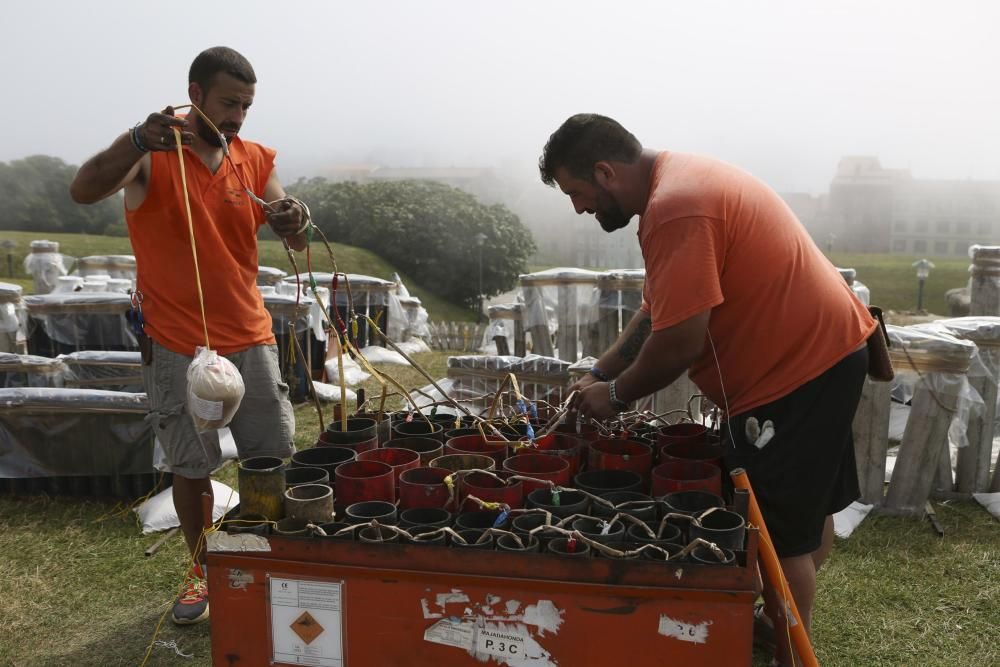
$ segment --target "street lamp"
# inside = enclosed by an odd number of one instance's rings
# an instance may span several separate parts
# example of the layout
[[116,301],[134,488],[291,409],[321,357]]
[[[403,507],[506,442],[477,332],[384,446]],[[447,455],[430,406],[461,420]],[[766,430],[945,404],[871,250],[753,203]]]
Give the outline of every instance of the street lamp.
[[487,239],[487,235],[479,233],[474,237],[478,248],[478,304],[477,323],[481,323],[483,316],[483,281],[482,258],[484,245]]
[[926,258],[922,258],[914,262],[911,266],[917,269],[918,288],[917,312],[923,311],[923,298],[925,282],[929,275],[931,269],[936,267],[933,263]]

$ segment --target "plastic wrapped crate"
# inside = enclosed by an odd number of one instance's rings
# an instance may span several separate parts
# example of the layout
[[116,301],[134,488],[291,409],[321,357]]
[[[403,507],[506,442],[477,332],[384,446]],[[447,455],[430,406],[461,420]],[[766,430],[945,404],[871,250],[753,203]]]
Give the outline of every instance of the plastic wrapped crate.
[[[398,286],[395,282],[358,274],[348,274],[346,279],[350,285],[350,293],[356,315],[367,315],[391,338],[398,341],[406,324],[402,319],[402,310],[396,292]],[[342,276],[336,290],[336,303],[327,304],[332,319],[336,319],[336,312],[346,322],[348,318],[348,289]],[[382,345],[383,343],[378,335],[371,331],[367,321],[359,318],[356,344],[359,349],[371,345]],[[308,273],[285,277],[283,282],[294,284],[298,281],[302,285],[304,293],[308,293],[309,277]],[[313,272],[313,276],[318,286],[331,288],[334,274]]]
[[24,298],[27,315],[26,335],[29,353],[52,357],[84,350],[121,351],[134,351],[138,349],[137,340],[128,325],[125,315],[130,308],[130,296],[124,293],[88,292],[60,293],[62,294],[33,295]]
[[[594,314],[595,287],[600,276],[599,272],[573,268],[556,268],[519,276],[524,302],[523,319],[525,330],[531,333],[535,353],[545,356],[555,356],[571,362],[577,361],[582,355]],[[547,334],[550,328],[549,309],[554,311],[557,323],[556,340],[556,350],[552,350]]]
[[0,352],[12,353],[17,351],[17,333],[22,330],[23,314],[22,287],[15,284],[0,282]]
[[60,357],[59,361],[63,362],[68,373],[65,382],[65,386],[75,388],[101,389],[111,391],[134,392],[143,392],[142,365],[140,352],[118,351],[104,351],[88,350],[73,353]]
[[513,356],[465,355],[449,357],[447,377],[453,379],[451,396],[457,398],[467,398],[496,392],[504,378],[511,373],[515,374],[521,385],[521,392],[530,400],[544,400],[553,404],[561,402],[564,391],[570,381],[569,362],[554,358],[537,355],[528,355],[524,358]]
[[62,387],[68,372],[68,368],[61,359],[27,355],[4,353],[0,355],[0,387],[7,388],[42,387]]
[[96,255],[81,258],[77,260],[76,273],[85,278],[96,275],[105,275],[112,279],[121,279],[134,281],[136,277],[136,261],[134,255]]
[[259,266],[256,282],[258,286],[275,285],[279,284],[288,274],[284,271],[275,267]]
[[987,372],[980,361],[976,343],[955,338],[942,327],[924,326],[901,327],[888,325],[887,330],[890,339],[889,356],[896,373],[892,392],[903,402],[911,402],[911,409],[885,498],[885,510],[897,513],[918,515],[922,513],[932,490],[950,491],[953,484],[949,438],[962,446],[967,443],[966,433],[970,411],[978,404],[981,408],[982,398],[969,382],[969,374],[977,375]]
[[24,261],[25,271],[33,276],[34,294],[46,294],[52,291],[56,285],[58,278],[68,273],[64,260],[73,258],[65,258],[59,251],[59,242],[43,240],[33,240],[30,245],[30,252]]
[[586,339],[585,355],[598,357],[613,345],[636,312],[641,309],[645,270],[637,270],[613,270],[602,274],[597,278],[596,295],[593,300],[595,311],[590,319],[594,322]]
[[487,312],[489,319],[489,323],[483,337],[481,351],[490,354],[524,356],[526,352],[526,343],[523,322],[523,304],[519,303],[497,304],[488,307]]
[[152,427],[146,419],[147,401],[145,394],[83,389],[40,388],[0,389],[0,491],[15,494],[47,493],[58,495],[110,496],[136,498],[168,483],[170,477],[153,468],[154,441]]
[[1000,312],[1000,246],[992,246],[974,245],[969,248],[969,256],[971,260],[970,271],[971,276],[970,285],[970,308],[969,315],[976,316],[993,316]]
[[414,338],[429,339],[430,335],[430,331],[428,323],[428,314],[419,298],[411,296],[399,297],[399,302],[405,317],[406,325],[403,331],[402,339],[407,340]]
[[1000,472],[994,473],[992,489],[989,477],[996,425],[998,376],[1000,376],[1000,317],[973,316],[940,320],[930,324],[913,325],[913,329],[935,333],[945,332],[959,339],[974,342],[978,348],[970,364],[967,376],[972,387],[982,399],[982,408],[969,410],[966,438],[968,446],[958,447],[956,465],[956,491],[965,494],[976,492],[1000,491]]
[[[263,285],[261,289],[265,307],[270,315],[272,323],[272,329],[279,349],[279,365],[282,376],[289,385],[290,395],[293,401],[305,400],[309,395],[308,374],[313,371],[322,371],[325,354],[325,345],[318,348],[312,344],[315,340],[311,333],[311,313],[314,303],[314,299],[304,296],[297,299],[294,295],[276,294],[273,289]],[[299,355],[299,350],[295,349],[295,338],[299,343],[299,347],[304,358]],[[294,340],[291,330],[294,326]],[[295,362],[293,367],[292,362],[293,357]]]

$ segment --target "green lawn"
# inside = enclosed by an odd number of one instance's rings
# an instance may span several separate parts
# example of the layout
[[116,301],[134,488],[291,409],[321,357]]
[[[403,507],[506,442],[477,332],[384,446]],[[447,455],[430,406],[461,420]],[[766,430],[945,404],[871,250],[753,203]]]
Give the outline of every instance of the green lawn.
[[[911,264],[920,257],[882,254],[856,254],[834,253],[829,257],[836,266],[856,268],[858,279],[870,288],[872,304],[887,310],[903,311],[916,309],[918,284],[915,271]],[[948,309],[945,303],[944,294],[949,289],[965,286],[968,282],[970,260],[966,258],[930,258],[935,265],[925,283],[924,310],[944,316],[948,316]]]
[[[31,240],[46,239],[59,242],[61,253],[76,258],[92,255],[132,254],[129,238],[80,234],[41,234],[32,232],[0,231],[0,241],[12,240],[18,243],[13,253],[14,275],[9,277],[5,258],[0,259],[0,281],[13,282],[21,285],[28,294],[32,288],[31,276],[24,271],[24,258],[28,253]],[[331,243],[340,271],[355,273],[390,279],[395,269],[374,253],[355,247]],[[419,297],[432,320],[465,321],[476,319],[473,312],[438,297],[426,289],[417,285],[403,275],[404,283],[413,295]],[[259,264],[278,268],[292,274],[286,252],[279,242],[274,240],[260,240],[259,245]],[[313,271],[332,271],[332,264],[322,243],[317,240],[312,247]],[[304,253],[299,253],[296,258],[300,271],[306,271],[306,261]]]

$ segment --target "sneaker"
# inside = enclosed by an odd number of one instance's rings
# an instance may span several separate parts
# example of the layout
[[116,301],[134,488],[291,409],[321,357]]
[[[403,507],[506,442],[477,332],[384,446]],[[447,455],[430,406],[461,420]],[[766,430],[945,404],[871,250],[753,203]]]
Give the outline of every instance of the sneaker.
[[196,566],[188,575],[183,591],[173,606],[172,615],[172,620],[175,624],[184,625],[199,623],[209,618],[209,606],[207,581],[202,575],[201,568]]

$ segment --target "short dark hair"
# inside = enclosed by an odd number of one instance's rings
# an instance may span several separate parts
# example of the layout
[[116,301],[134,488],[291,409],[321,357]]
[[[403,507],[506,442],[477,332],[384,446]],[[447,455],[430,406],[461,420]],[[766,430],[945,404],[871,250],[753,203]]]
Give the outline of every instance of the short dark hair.
[[228,74],[248,84],[255,84],[257,80],[250,62],[242,55],[229,47],[219,46],[207,49],[200,53],[193,61],[189,71],[189,83],[198,83],[205,91],[209,88],[215,75],[221,72]]
[[640,142],[618,122],[608,117],[596,114],[577,114],[568,119],[549,137],[538,163],[542,181],[549,186],[554,186],[554,175],[557,169],[565,168],[573,177],[593,181],[593,165],[600,161],[617,161],[631,164],[639,159],[642,149]]

